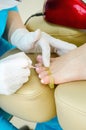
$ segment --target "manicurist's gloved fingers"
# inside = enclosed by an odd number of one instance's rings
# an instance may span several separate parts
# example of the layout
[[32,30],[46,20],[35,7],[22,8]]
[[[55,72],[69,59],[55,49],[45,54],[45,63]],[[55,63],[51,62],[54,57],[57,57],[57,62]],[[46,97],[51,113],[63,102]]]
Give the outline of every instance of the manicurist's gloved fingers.
[[42,32],[42,37],[47,40],[50,44],[51,46],[55,48],[55,52],[59,54],[60,55],[64,54],[76,48],[77,46],[71,43],[66,42],[55,38],[44,32]]
[[20,53],[14,54],[5,58],[0,61],[0,78],[1,76],[0,81],[0,94],[3,94],[8,95],[13,93],[17,91],[23,84],[29,80],[30,73],[30,69],[32,62],[30,58],[23,52],[18,52]]
[[39,41],[37,42],[40,47],[41,47],[42,51],[42,57],[43,63],[45,67],[49,67],[50,65],[50,46],[47,40],[41,37]]
[[[11,55],[1,60],[1,64],[3,61],[4,65],[7,64],[8,65],[12,64],[14,65],[12,66],[22,67],[26,67],[31,65],[32,63],[31,59],[23,52],[19,52],[19,53]],[[8,67],[10,67],[9,65]],[[8,62],[7,63],[7,61],[8,61]],[[14,63],[15,64],[13,64],[13,63]]]

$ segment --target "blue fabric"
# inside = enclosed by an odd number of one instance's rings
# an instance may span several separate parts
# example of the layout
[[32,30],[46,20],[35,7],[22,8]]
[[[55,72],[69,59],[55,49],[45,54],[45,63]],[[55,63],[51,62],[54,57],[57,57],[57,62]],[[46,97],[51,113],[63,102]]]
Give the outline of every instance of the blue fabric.
[[9,11],[18,11],[17,7],[12,7],[14,8],[5,9],[0,11],[0,36],[2,36],[4,32],[6,25],[8,14]]
[[14,49],[15,47],[9,43],[9,42],[2,38],[2,36],[4,32],[6,25],[8,15],[9,11],[18,11],[17,7],[12,7],[14,8],[5,9],[0,11],[0,56],[1,56],[6,52],[11,49]]
[[[2,37],[3,34],[5,29],[8,15],[9,10],[10,11],[17,11],[17,7],[12,7],[14,8],[5,9],[1,11],[0,12],[0,56],[1,56],[6,52],[9,50],[11,50],[15,48],[16,47],[10,44],[10,43],[3,38]],[[15,128],[12,124],[7,121],[11,119],[9,118],[13,117],[9,114],[5,112],[1,109],[0,110],[0,130],[17,130],[17,128]]]
[[59,125],[58,118],[56,117],[46,122],[41,123],[37,123],[35,130],[62,130],[61,126]]
[[13,116],[6,112],[0,108],[0,115],[2,115],[6,120],[10,121],[10,120]]
[[9,122],[4,118],[0,115],[0,130],[19,130]]
[[2,38],[0,38],[0,56],[1,56],[6,52],[15,48],[15,46],[14,46],[4,39]]
[[6,52],[11,49],[14,49],[15,47],[9,43],[9,42],[2,38],[2,36],[4,32],[6,25],[8,14],[9,11],[18,11],[17,7],[12,7],[14,8],[5,9],[0,11],[0,56],[1,56]]

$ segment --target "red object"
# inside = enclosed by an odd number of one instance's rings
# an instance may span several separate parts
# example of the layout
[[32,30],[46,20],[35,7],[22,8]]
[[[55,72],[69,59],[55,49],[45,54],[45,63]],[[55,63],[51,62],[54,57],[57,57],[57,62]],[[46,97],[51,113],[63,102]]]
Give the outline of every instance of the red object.
[[65,26],[70,27],[81,29],[86,29],[86,3],[82,1],[85,1],[83,0],[47,0],[44,5],[44,15],[45,13],[44,18],[45,20],[52,23]]

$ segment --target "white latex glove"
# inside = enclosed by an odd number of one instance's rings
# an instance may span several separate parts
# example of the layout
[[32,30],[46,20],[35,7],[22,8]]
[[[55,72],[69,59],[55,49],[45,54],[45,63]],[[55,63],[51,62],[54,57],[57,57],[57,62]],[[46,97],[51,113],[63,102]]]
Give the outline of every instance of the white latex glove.
[[23,84],[29,80],[30,73],[30,69],[29,67],[31,66],[32,62],[28,56],[26,56],[24,52],[19,52],[21,53],[14,54],[5,58],[1,60],[0,61],[0,94],[4,94],[7,95],[15,93]]
[[55,51],[58,55],[62,55],[69,52],[70,51],[76,48],[77,46],[71,43],[66,42],[55,38],[44,32],[41,33],[41,38],[40,39],[37,43],[41,46],[42,52],[42,56],[43,62],[46,67],[49,67],[50,63],[50,47],[53,47],[54,49],[54,53]]
[[35,47],[36,42],[40,39],[41,31],[39,29],[34,32],[30,32],[26,29],[22,28],[23,29],[16,29],[14,33],[13,31],[13,35],[12,33],[11,38],[9,38],[9,41],[18,48],[26,53],[27,53],[32,49]]
[[31,49],[35,48],[36,45],[39,45],[40,46],[42,51],[42,55],[43,63],[45,67],[49,67],[50,63],[50,57],[51,45],[54,49],[55,47],[55,52],[59,54],[60,55],[61,55],[68,52],[69,51],[76,48],[77,47],[73,44],[57,39],[56,39],[52,37],[48,34],[44,32],[42,32],[38,29],[37,31],[33,32],[29,32],[28,30],[24,29],[17,29],[12,35],[10,39],[11,43],[17,47],[21,50],[27,53],[30,52]]

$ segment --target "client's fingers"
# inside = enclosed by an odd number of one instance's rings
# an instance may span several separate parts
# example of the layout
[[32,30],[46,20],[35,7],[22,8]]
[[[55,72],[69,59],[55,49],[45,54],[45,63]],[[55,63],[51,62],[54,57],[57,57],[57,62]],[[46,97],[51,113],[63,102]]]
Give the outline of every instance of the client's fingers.
[[41,80],[41,83],[45,84],[49,84],[50,82],[50,75],[48,75],[44,76]]
[[38,67],[36,67],[36,72],[39,74],[45,71],[47,71],[47,68],[42,66]]
[[[37,57],[37,62],[43,64],[42,57],[43,56],[39,55]],[[55,58],[51,58],[50,61],[51,62],[53,62]]]
[[37,62],[42,63],[43,63],[42,58],[41,54],[40,56],[39,54],[37,57]]
[[49,71],[44,71],[39,74],[39,78],[41,79],[48,75],[49,75]]

